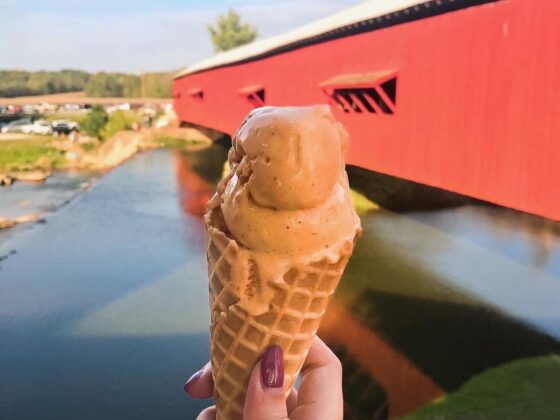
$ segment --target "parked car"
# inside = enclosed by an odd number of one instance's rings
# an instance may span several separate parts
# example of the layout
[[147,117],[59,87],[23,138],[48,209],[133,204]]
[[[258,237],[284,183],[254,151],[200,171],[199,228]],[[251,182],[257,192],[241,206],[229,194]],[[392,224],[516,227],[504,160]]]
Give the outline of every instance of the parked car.
[[53,131],[59,125],[63,125],[69,127],[70,129],[71,130],[76,131],[80,131],[80,127],[78,123],[73,121],[63,120],[53,120],[52,123]]
[[53,135],[56,136],[64,135],[68,135],[74,131],[68,124],[64,123],[60,123],[55,126],[53,124],[52,131]]
[[58,121],[53,122],[52,128],[52,133],[54,136],[67,135],[74,141],[76,133],[80,132],[80,128],[78,124],[74,122],[58,120]]
[[53,133],[53,129],[51,124],[49,121],[43,120],[37,120],[30,126],[29,127],[29,133],[32,134],[49,135]]
[[15,120],[9,123],[2,127],[1,132],[4,133],[29,133],[30,127],[32,123],[31,119],[27,118]]

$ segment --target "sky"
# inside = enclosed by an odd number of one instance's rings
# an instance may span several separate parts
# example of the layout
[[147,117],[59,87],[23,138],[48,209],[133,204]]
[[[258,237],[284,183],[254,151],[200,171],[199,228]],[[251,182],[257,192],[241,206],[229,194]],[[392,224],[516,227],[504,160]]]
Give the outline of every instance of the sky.
[[357,4],[360,0],[280,0],[276,1],[254,0],[85,0],[0,0],[0,69],[55,70],[74,68],[89,71],[114,71],[133,72],[178,70],[214,54],[207,29],[207,25],[215,22],[217,17],[232,8],[239,13],[244,21],[257,27],[260,38],[278,34]]

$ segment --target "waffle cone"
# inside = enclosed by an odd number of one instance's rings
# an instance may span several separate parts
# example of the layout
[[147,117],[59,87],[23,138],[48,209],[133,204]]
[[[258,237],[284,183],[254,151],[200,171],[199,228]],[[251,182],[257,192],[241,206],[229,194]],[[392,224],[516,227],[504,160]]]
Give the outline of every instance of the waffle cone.
[[[287,395],[298,375],[328,303],[338,284],[353,249],[353,240],[349,240],[340,250],[340,256],[336,262],[322,260],[287,272],[280,284],[275,284],[273,296],[269,309],[260,315],[253,316],[240,307],[238,297],[229,285],[232,268],[239,263],[239,249],[237,243],[220,230],[213,228],[207,230],[207,249],[211,318],[211,360],[218,420],[241,420],[247,385],[252,369],[268,347],[274,345],[281,346],[284,355],[285,373],[284,387]],[[257,270],[251,270],[252,281],[259,281]],[[207,218],[207,229],[211,221]]]

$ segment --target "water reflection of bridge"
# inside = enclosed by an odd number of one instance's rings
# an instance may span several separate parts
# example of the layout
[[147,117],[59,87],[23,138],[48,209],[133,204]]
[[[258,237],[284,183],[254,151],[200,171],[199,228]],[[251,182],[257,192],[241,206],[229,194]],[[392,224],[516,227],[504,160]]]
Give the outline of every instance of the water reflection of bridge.
[[[357,373],[347,370],[351,369],[364,371],[360,387],[352,387],[352,382],[345,382],[345,394],[349,407],[347,411],[355,413],[357,419],[369,418],[373,415],[377,417],[385,413],[385,406],[390,417],[404,415],[444,394],[443,390],[429,377],[422,372],[403,354],[384,338],[366,325],[338,300],[334,299],[331,303],[319,330],[319,335],[337,351],[345,366],[345,377],[351,377]],[[360,389],[369,379],[371,390]],[[384,398],[375,399],[376,393]],[[371,386],[378,383],[379,387]]]

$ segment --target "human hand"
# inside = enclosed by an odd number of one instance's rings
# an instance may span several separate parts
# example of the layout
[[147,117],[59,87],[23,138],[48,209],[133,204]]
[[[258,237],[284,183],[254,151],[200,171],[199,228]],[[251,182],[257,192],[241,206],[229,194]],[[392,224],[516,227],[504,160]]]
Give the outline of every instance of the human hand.
[[[245,400],[243,420],[339,420],[343,419],[342,368],[339,360],[323,341],[315,336],[301,371],[301,383],[298,391],[293,387],[289,396],[285,398],[283,388],[284,371],[282,350],[276,346],[269,348],[254,368],[250,377]],[[195,398],[210,398],[213,394],[213,382],[210,362],[188,380],[184,386],[185,392]],[[196,420],[216,420],[216,407],[212,406],[202,411]]]

